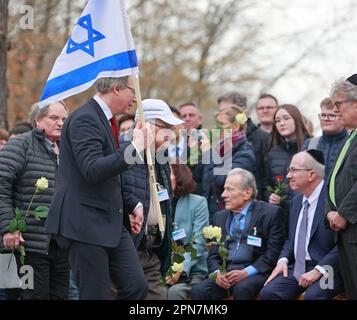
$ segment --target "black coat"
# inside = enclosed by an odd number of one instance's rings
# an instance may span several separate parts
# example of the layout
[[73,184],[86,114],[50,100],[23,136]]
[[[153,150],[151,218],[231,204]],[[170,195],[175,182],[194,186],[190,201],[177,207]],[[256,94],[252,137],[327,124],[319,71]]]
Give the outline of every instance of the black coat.
[[256,182],[258,190],[258,199],[262,199],[264,195],[265,189],[264,180],[265,158],[271,137],[271,135],[261,129],[249,118],[247,124],[247,133],[246,131],[248,141],[252,144],[256,161],[256,169],[255,174]]
[[[277,177],[282,175],[283,179],[283,183],[288,183],[287,177],[287,170],[290,165],[293,156],[299,151],[297,146],[297,142],[295,141],[287,141],[273,147],[268,153],[265,165],[265,186],[275,186],[277,182]],[[284,208],[288,210],[291,198],[296,194],[288,188],[281,193],[286,196],[285,200],[282,204]],[[264,197],[267,202],[269,199],[270,194],[267,190]],[[285,201],[286,205],[283,205]]]
[[[140,233],[133,237],[135,246],[140,249],[145,249],[144,245],[145,239],[145,226],[147,221],[150,203],[150,192],[148,168],[146,164],[138,164],[122,175],[123,181],[123,192],[125,213],[130,214],[140,201],[143,205],[144,209],[144,222]],[[169,194],[169,200],[162,201],[160,203],[162,214],[166,216],[165,234],[160,245],[154,247],[152,251],[156,253],[162,263],[161,268],[162,275],[166,272],[170,265],[171,257],[171,238],[173,217],[172,210],[172,193],[170,177],[170,170],[169,165],[159,165],[156,161],[155,171],[157,178],[157,182],[159,183],[167,189]]]
[[[122,187],[120,174],[130,167],[124,159],[124,154],[127,148],[135,149],[129,141],[120,145],[120,150],[116,152],[115,143],[109,122],[101,108],[95,100],[91,100],[71,114],[67,119],[62,130],[61,139],[61,148],[58,173],[55,190],[46,225],[47,232],[58,235],[71,240],[107,247],[117,247],[121,238],[121,232],[123,225],[123,210]],[[124,220],[128,223],[128,217]]]
[[[348,221],[347,228],[338,232],[337,240],[337,244],[340,255],[341,271],[344,279],[347,298],[352,299],[357,299],[357,275],[356,271],[357,259],[356,253],[357,235],[357,164],[357,138],[355,137],[350,146],[342,162],[335,179],[335,195],[336,207],[332,202],[328,193],[328,200],[326,204],[326,215],[331,211],[336,211],[344,218]],[[329,180],[327,189],[329,190],[329,184],[332,182]],[[338,157],[337,155],[336,162]]]
[[[15,208],[17,207],[24,213],[28,206],[35,190],[36,181],[43,176],[48,180],[49,184],[48,188],[39,192],[32,203],[30,210],[34,210],[37,206],[41,205],[50,206],[51,200],[54,192],[57,167],[57,156],[48,150],[46,146],[43,130],[35,129],[33,131],[23,134],[11,139],[0,152],[0,242],[2,247],[2,236],[9,231],[9,223],[15,216]],[[30,216],[26,219],[27,223],[27,232],[23,233],[26,251],[34,253],[47,254],[49,245],[50,237],[45,231],[44,227],[46,219],[35,220],[33,216]]]

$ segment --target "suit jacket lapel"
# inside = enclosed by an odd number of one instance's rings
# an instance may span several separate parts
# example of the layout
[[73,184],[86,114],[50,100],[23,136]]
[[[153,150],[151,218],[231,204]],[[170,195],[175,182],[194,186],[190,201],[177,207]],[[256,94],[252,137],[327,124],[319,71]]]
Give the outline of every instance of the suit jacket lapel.
[[256,201],[254,199],[249,210],[250,216],[251,214],[249,225],[247,231],[248,234],[251,232],[249,231],[253,229],[262,213],[261,210],[260,206],[258,206]]
[[300,212],[302,208],[302,202],[303,196],[301,195],[299,195],[295,200],[297,204],[296,206],[296,210],[292,210],[291,209],[290,214],[293,213],[295,214],[291,217],[292,221],[291,225],[292,229],[292,236],[291,239],[293,244],[295,241],[295,237],[297,225],[298,220]]
[[324,185],[319,196],[318,202],[317,205],[314,216],[314,218],[312,226],[310,235],[310,239],[312,239],[313,236],[316,231],[319,224],[321,220],[324,216],[324,212],[326,197],[326,189],[325,191],[326,186]]
[[116,143],[114,139],[113,134],[111,129],[109,120],[106,117],[103,111],[97,102],[93,99],[90,100],[90,101],[94,107],[103,125],[106,130],[107,134],[108,134],[114,151],[116,150]]
[[[342,162],[338,171],[341,171],[342,167],[343,167],[346,160],[349,155],[352,151],[353,149],[357,147],[357,137],[355,137],[346,153],[344,158]],[[338,157],[337,155],[336,159],[336,161]]]
[[[230,235],[230,233],[231,211],[225,210],[226,211],[222,212],[222,217],[224,222],[225,223],[221,225],[224,226],[224,230],[222,230],[222,237],[226,244],[226,236],[229,235]],[[224,215],[226,216],[223,216]]]

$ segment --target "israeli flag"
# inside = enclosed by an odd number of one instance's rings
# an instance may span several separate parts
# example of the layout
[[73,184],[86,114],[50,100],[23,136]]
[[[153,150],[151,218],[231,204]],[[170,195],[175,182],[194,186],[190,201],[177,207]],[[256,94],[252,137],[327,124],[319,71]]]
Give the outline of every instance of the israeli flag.
[[40,108],[78,93],[82,92],[92,86],[96,79],[106,77],[119,77],[131,75],[134,76],[138,74],[138,63],[131,33],[129,20],[125,10],[125,5],[124,0],[89,0],[82,14],[74,28],[70,38],[57,59],[47,81],[39,103]]

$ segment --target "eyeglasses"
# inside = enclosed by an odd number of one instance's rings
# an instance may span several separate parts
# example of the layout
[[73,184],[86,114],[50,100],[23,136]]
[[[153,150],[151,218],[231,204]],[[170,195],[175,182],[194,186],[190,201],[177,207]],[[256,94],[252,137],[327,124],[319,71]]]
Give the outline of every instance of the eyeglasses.
[[133,95],[135,96],[135,89],[129,86],[124,86],[129,89],[130,89]]
[[352,102],[349,100],[344,100],[342,101],[338,101],[334,102],[335,107],[339,110],[344,103]]
[[262,110],[266,111],[269,111],[277,108],[273,106],[261,106],[263,107],[258,107],[256,108],[258,112],[259,111],[264,111]]
[[299,171],[308,171],[313,170],[315,169],[300,168],[289,167],[288,169],[287,167],[287,174],[291,173],[293,174]]
[[336,114],[330,114],[320,113],[322,114],[318,114],[318,118],[321,120],[326,120],[333,121],[339,116]]

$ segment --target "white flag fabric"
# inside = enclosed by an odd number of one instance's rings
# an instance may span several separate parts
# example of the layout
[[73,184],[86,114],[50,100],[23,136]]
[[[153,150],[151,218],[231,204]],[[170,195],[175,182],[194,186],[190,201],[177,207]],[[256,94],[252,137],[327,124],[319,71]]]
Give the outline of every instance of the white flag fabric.
[[109,77],[121,77],[129,75],[138,75],[138,63],[131,33],[129,20],[126,13],[124,0],[89,0],[82,14],[74,28],[70,38],[63,49],[60,55],[56,60],[48,79],[41,97],[39,103],[40,108],[88,89],[98,78]]

